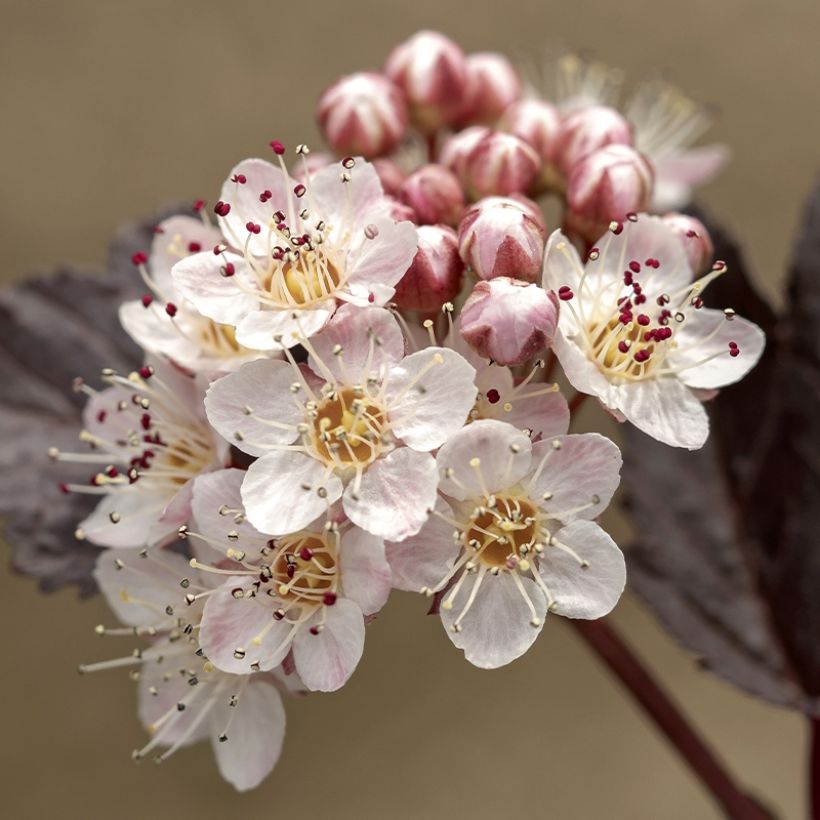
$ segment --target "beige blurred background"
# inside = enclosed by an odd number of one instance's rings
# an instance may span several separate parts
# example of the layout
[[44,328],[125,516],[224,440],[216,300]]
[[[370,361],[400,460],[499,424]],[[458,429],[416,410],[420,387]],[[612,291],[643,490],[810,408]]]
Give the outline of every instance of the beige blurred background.
[[[237,159],[265,151],[269,138],[317,143],[311,108],[320,90],[339,74],[380,64],[391,45],[421,27],[441,28],[470,50],[493,49],[532,59],[546,43],[566,43],[588,50],[637,79],[659,71],[720,112],[712,137],[728,142],[735,152],[732,166],[700,198],[741,236],[768,292],[778,294],[800,205],[815,179],[819,162],[820,5],[812,1],[692,0],[684,4],[645,0],[549,0],[369,2],[156,2],[4,1],[0,2],[1,212],[4,283],[60,261],[95,266],[103,260],[108,238],[122,220],[148,214],[163,200],[214,198],[224,174]],[[112,655],[119,647],[94,637],[93,625],[112,620],[99,599],[79,604],[69,592],[46,598],[3,566],[1,605],[3,659],[0,814],[8,818],[115,818],[119,820],[242,817],[359,818],[544,817],[684,820],[717,818],[718,812],[675,754],[557,617],[525,658],[492,673],[472,669],[451,646],[436,618],[424,618],[425,601],[398,593],[369,631],[364,663],[341,693],[289,702],[286,747],[278,769],[258,791],[239,797],[217,777],[208,747],[183,752],[162,768],[130,763],[129,752],[142,741],[131,684],[121,672],[79,679],[74,665]],[[669,639],[629,594],[613,617],[739,776],[785,818],[803,817],[806,738],[801,718],[758,702],[698,671],[692,659]]]

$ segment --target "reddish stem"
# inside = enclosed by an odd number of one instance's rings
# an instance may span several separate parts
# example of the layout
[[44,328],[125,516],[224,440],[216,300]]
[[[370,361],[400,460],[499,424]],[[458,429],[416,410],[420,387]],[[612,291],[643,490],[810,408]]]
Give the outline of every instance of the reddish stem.
[[808,773],[809,781],[810,817],[814,820],[820,820],[820,718],[811,718],[811,730],[812,738],[810,764]]
[[436,160],[437,146],[437,132],[433,132],[426,135],[425,138],[428,162],[433,164]]
[[[618,678],[657,726],[674,746],[703,784],[722,807],[727,817],[733,820],[772,820],[773,816],[749,796],[743,793],[719,760],[687,721],[683,714],[611,625],[602,620],[595,621],[573,620],[572,624],[588,645]],[[818,729],[815,723],[815,754],[813,758],[813,769],[816,773],[820,764],[818,760]],[[814,777],[814,797],[820,797],[820,787]],[[814,820],[818,820],[820,815],[814,814]]]

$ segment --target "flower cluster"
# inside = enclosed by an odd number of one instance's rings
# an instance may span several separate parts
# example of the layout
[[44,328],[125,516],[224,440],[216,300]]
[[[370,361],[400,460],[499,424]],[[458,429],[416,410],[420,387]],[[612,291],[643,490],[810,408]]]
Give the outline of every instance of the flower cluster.
[[[528,87],[501,54],[466,54],[444,35],[423,31],[393,50],[382,72],[362,72],[338,80],[321,96],[316,115],[332,156],[270,141],[270,159],[246,159],[231,169],[216,201],[157,224],[152,246],[132,257],[147,292],[119,309],[123,327],[145,352],[145,364],[132,374],[102,370],[103,389],[75,383],[88,397],[79,453],[51,450],[52,458],[95,466],[89,481],[62,485],[65,491],[101,496],[74,534],[102,547],[95,577],[123,627],[98,627],[99,634],[140,636],[147,645],[119,659],[82,666],[83,671],[130,665],[139,684],[139,714],[152,738],[133,755],[163,760],[182,746],[210,737],[221,774],[240,790],[255,787],[277,762],[285,732],[283,693],[334,691],[349,681],[363,653],[367,626],[397,588],[429,596],[451,642],[477,667],[493,668],[512,662],[533,644],[549,614],[596,619],[613,609],[625,586],[624,556],[598,521],[619,486],[619,448],[602,434],[570,432],[571,412],[557,381],[574,387],[573,409],[589,394],[613,415],[669,445],[697,449],[709,434],[702,401],[748,372],[762,352],[763,333],[730,310],[704,308],[703,291],[727,266],[712,260],[709,232],[691,216],[647,213],[715,169],[686,150],[704,122],[698,110],[664,87],[643,88],[622,113],[611,106],[612,75],[568,57],[559,62],[559,94],[550,101]],[[549,232],[542,204],[556,194],[565,206],[562,229]]]

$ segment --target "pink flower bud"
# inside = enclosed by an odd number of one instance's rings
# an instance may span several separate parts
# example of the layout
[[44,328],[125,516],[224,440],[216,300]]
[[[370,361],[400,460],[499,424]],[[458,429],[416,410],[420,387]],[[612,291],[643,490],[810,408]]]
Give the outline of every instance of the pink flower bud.
[[611,220],[623,221],[628,214],[649,210],[654,181],[654,173],[648,161],[630,146],[613,144],[600,149],[578,162],[573,168],[568,181],[566,226],[568,230],[591,242],[602,236]]
[[418,217],[412,208],[394,197],[386,194],[384,198],[387,204],[390,217],[396,222],[405,221],[409,221],[418,224]]
[[464,209],[464,196],[460,183],[453,173],[440,165],[428,164],[411,173],[400,187],[397,195],[399,199],[414,210],[420,224],[442,224],[457,225]]
[[521,138],[535,150],[545,163],[555,163],[558,137],[561,127],[561,120],[557,108],[550,103],[536,98],[528,98],[514,102],[505,112],[498,127]]
[[674,229],[680,236],[683,242],[688,259],[694,275],[703,275],[711,265],[714,258],[714,246],[708,231],[701,221],[692,216],[673,212],[663,216],[661,220]]
[[463,184],[466,178],[467,163],[472,152],[485,137],[491,133],[490,129],[484,126],[476,125],[467,128],[450,136],[444,143],[439,152],[438,162],[454,173]]
[[507,195],[526,192],[535,180],[541,167],[540,158],[533,148],[516,136],[498,131],[493,131],[480,141],[469,155],[466,167],[466,187],[474,199],[494,195]]
[[463,105],[467,82],[467,68],[464,53],[456,43],[438,32],[421,31],[394,49],[385,63],[385,73],[404,93],[408,103],[411,121],[423,132],[431,133],[443,126],[455,121]]
[[534,202],[522,196],[510,197],[492,197],[483,199],[468,209],[458,228],[459,252],[464,261],[481,279],[488,280],[501,276],[523,280],[534,281],[540,275],[547,229],[540,209]]
[[555,156],[557,166],[565,176],[569,175],[573,166],[585,156],[607,145],[616,144],[632,146],[633,142],[631,127],[622,115],[612,108],[600,105],[592,105],[572,111],[563,120],[558,137]]
[[319,126],[327,143],[340,155],[351,154],[371,158],[390,153],[404,138],[407,125],[407,110],[402,94],[390,81],[380,74],[369,72],[359,72],[342,78],[325,90],[320,99],[317,108],[317,118]]
[[446,302],[453,300],[461,290],[464,273],[464,265],[459,257],[457,238],[453,229],[442,225],[423,225],[417,229],[418,241],[418,250],[410,267],[397,285],[394,300],[402,309],[428,312],[437,311]]
[[378,175],[385,193],[392,196],[396,195],[407,174],[397,163],[388,158],[379,158],[372,161],[372,164]]
[[486,123],[491,124],[495,123],[509,105],[519,98],[521,93],[521,80],[516,70],[507,58],[500,54],[489,52],[469,54],[466,59],[467,71],[467,86],[464,106],[458,120],[460,124]]
[[298,162],[294,163],[290,171],[290,175],[295,181],[306,184],[310,177],[325,167],[336,161],[334,157],[326,152],[314,152],[313,151],[299,158]]
[[501,277],[488,281],[479,281],[463,306],[458,321],[458,328],[466,342],[481,356],[506,366],[518,365],[547,348],[553,340],[558,319],[559,303],[555,294],[540,287],[505,277]]

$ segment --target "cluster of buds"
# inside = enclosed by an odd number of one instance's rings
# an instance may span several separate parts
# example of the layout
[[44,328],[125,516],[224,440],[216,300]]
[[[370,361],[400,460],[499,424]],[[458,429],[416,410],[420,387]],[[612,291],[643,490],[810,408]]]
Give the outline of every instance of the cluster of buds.
[[[63,483],[64,492],[91,494],[99,503],[75,534],[103,548],[95,578],[125,627],[99,628],[100,634],[143,636],[149,647],[114,661],[85,666],[83,671],[139,664],[141,715],[153,737],[134,757],[164,745],[161,761],[194,737],[211,736],[221,773],[240,790],[255,787],[277,762],[284,731],[283,693],[335,691],[348,681],[363,654],[366,626],[386,603],[393,587],[430,596],[451,641],[477,667],[494,668],[515,660],[532,645],[549,613],[592,620],[613,609],[626,583],[623,554],[597,522],[618,487],[619,448],[596,433],[569,434],[570,406],[550,376],[559,367],[577,395],[593,395],[613,414],[672,446],[698,448],[709,430],[700,399],[743,376],[762,353],[761,331],[733,313],[705,308],[701,290],[727,266],[711,262],[712,242],[700,221],[678,213],[650,216],[662,164],[676,148],[666,121],[632,119],[586,94],[551,101],[529,94],[512,64],[498,53],[466,54],[445,35],[422,31],[390,53],[382,72],[359,72],[337,81],[321,95],[316,116],[332,156],[300,146],[289,169],[290,149],[273,139],[271,161],[248,159],[231,169],[213,207],[165,220],[133,262],[149,292],[119,309],[123,327],[145,352],[145,365],[129,375],[103,370],[104,390],[77,383],[88,398],[79,454],[52,450],[54,460],[98,465],[90,482]],[[542,205],[549,194],[560,195],[563,229],[550,232]],[[407,148],[414,129],[428,156]]]

